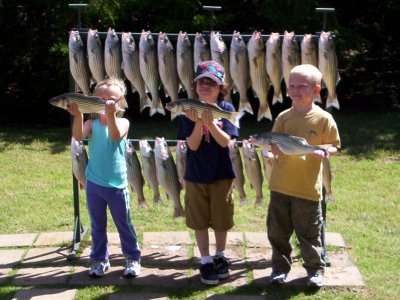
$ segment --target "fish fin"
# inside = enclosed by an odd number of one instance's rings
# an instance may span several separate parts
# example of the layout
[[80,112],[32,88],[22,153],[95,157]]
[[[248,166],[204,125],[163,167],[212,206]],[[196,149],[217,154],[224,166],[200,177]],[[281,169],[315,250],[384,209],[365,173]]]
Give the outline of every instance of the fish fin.
[[230,119],[227,120],[230,121],[235,127],[240,128],[240,126],[239,121],[241,117],[242,117],[244,113],[239,111],[240,112],[232,112]]
[[274,93],[273,97],[272,102],[273,105],[279,102],[279,103],[283,103],[283,98],[281,93],[280,93],[277,95]]
[[329,95],[327,99],[326,106],[326,108],[333,107],[337,108],[335,109],[340,109],[340,107],[337,97],[332,97],[334,96]]
[[306,156],[304,155],[300,155],[302,156],[298,156],[303,160],[306,160]]
[[268,103],[267,105],[262,107],[260,105],[257,118],[258,121],[261,121],[264,117],[270,119],[272,122],[272,115],[269,108]]
[[140,112],[142,112],[145,108],[150,107],[151,107],[151,100],[147,94],[145,93],[142,95],[140,95]]
[[239,109],[239,111],[245,111],[253,115],[253,110],[248,99],[246,98],[240,98]]
[[157,113],[161,114],[165,116],[165,111],[162,105],[161,101],[158,101],[158,102],[155,107],[154,103],[155,104],[153,101],[152,103],[150,111],[150,116],[152,116]]

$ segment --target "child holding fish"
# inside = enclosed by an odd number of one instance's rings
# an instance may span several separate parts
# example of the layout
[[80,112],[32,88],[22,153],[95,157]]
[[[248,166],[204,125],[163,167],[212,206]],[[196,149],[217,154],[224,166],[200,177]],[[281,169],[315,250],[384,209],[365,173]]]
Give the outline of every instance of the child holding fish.
[[126,87],[122,80],[115,78],[108,78],[98,83],[94,91],[94,95],[105,100],[104,113],[100,113],[98,119],[89,119],[84,122],[82,113],[77,102],[71,102],[68,106],[68,111],[73,117],[72,133],[75,140],[81,141],[85,138],[89,138],[89,161],[85,173],[87,181],[86,188],[87,205],[91,222],[92,247],[90,256],[92,263],[88,274],[93,277],[102,277],[110,267],[107,240],[107,205],[120,235],[122,251],[125,257],[125,265],[124,276],[136,276],[140,274],[140,262],[141,254],[136,233],[131,220],[126,164],[124,155],[127,147],[127,138],[130,122],[125,118],[116,117],[117,109],[117,103],[123,103]]
[[272,143],[272,151],[276,157],[274,161],[269,183],[269,187],[271,191],[267,219],[267,228],[268,238],[272,247],[272,272],[270,276],[270,282],[280,284],[284,283],[291,268],[291,256],[292,248],[290,242],[291,235],[295,232],[299,242],[303,266],[307,272],[307,285],[318,288],[322,286],[325,263],[322,258],[321,229],[323,224],[321,207],[322,191],[321,161],[336,153],[340,143],[340,139],[336,123],[331,115],[313,103],[316,94],[320,93],[322,74],[317,68],[309,64],[295,66],[291,71],[289,77],[288,93],[292,101],[292,107],[279,114],[273,126],[272,131],[302,138],[310,145],[317,146],[305,155],[300,156],[295,151],[291,154],[287,152],[288,148],[297,146],[293,143],[287,144],[285,150],[280,149],[280,143],[285,143],[281,138],[276,144]]
[[[239,134],[236,126],[227,119],[235,110],[232,104],[222,99],[228,94],[227,87],[224,81],[224,68],[218,63],[214,61],[204,61],[197,65],[193,86],[198,99],[190,99],[190,105],[183,105],[183,112],[186,116],[181,116],[178,131],[178,139],[187,141],[187,152],[186,169],[184,178],[186,183],[185,205],[186,221],[187,226],[195,231],[196,240],[201,257],[200,266],[200,279],[204,284],[213,285],[218,284],[220,279],[229,278],[229,262],[225,255],[227,233],[233,226],[233,219],[234,207],[231,195],[233,180],[235,176],[228,146],[232,138],[237,138]],[[214,256],[210,256],[208,228],[213,228],[216,241],[216,251]],[[177,109],[172,104],[167,106],[168,110]],[[222,112],[228,114],[223,117]]]

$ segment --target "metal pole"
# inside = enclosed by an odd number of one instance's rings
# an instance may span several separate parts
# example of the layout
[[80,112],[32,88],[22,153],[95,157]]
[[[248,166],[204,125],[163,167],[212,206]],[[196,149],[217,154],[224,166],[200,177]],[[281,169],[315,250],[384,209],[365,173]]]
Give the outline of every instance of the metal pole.
[[323,13],[323,28],[322,28],[325,32],[327,28],[327,19],[326,17],[327,13],[333,13],[335,12],[335,8],[316,8],[316,11],[320,13]]
[[222,9],[221,6],[203,6],[203,9],[211,12],[211,23],[210,34],[213,30],[213,25],[215,17],[214,12],[217,11],[221,10]]
[[[79,197],[79,185],[78,181],[72,173],[73,192],[74,208],[74,225],[72,243],[71,247],[71,251],[68,256],[67,261],[73,259],[76,255],[82,241],[82,240],[89,230],[81,224],[80,216]],[[69,4],[69,8],[73,8],[78,10],[78,29],[82,28],[81,21],[81,10],[87,7],[87,4]],[[71,92],[76,92],[76,86],[75,82],[70,72],[69,77],[69,84]],[[71,115],[71,129],[73,122],[73,118]]]

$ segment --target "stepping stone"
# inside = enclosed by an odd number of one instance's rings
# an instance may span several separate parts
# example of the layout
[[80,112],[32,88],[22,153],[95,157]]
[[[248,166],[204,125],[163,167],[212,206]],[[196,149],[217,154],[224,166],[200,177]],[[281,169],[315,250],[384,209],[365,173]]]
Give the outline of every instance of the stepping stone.
[[190,237],[189,232],[185,231],[178,231],[176,232],[144,232],[143,235],[143,245],[147,246],[150,245],[191,245],[192,241]]
[[[243,233],[241,232],[228,232],[226,245],[234,245],[239,246],[244,244]],[[213,231],[209,231],[209,243],[210,245],[214,245],[216,244],[214,232]]]
[[[242,247],[234,246],[228,246],[228,247],[225,251],[226,258],[227,257],[230,261],[232,266],[233,265],[238,265],[243,266],[245,262],[243,255],[243,251]],[[199,250],[197,246],[195,246],[194,251],[193,257],[193,261],[197,264],[200,262],[200,258],[201,256]],[[210,245],[209,250],[210,248],[210,255],[214,255],[216,250],[215,245]]]
[[73,233],[72,231],[70,232],[49,232],[41,233],[36,241],[34,245],[37,246],[60,245],[66,243],[70,245],[72,243],[73,237]]
[[23,260],[22,264],[25,268],[26,265],[53,265],[55,264],[60,265],[64,265],[68,264],[67,261],[68,255],[70,251],[70,247],[55,247],[51,248],[47,247],[45,248],[33,248],[29,249]]
[[[219,286],[231,287],[235,287],[238,288],[243,287],[247,285],[247,278],[246,269],[242,268],[235,267],[231,267],[230,270],[230,274],[229,278],[221,280],[220,281]],[[190,282],[191,282],[190,286],[193,287],[200,289],[208,289],[209,287],[201,282],[200,279],[200,274],[198,268],[191,273],[193,274],[190,278]]]
[[168,300],[168,296],[167,294],[149,293],[117,293],[110,295],[109,300],[133,300],[131,299],[140,300]]
[[112,265],[111,263],[111,268],[106,272],[104,276],[96,278],[93,278],[88,275],[89,269],[88,267],[77,266],[74,271],[69,282],[70,284],[75,285],[98,285],[102,286],[111,285],[123,285],[130,284],[129,280],[126,279],[123,275],[124,267],[121,265]]
[[246,248],[246,261],[251,265],[249,266],[253,269],[263,269],[270,268],[271,266],[271,259],[272,251],[271,249],[259,248]]
[[75,299],[76,291],[76,289],[43,289],[34,288],[30,289],[23,289],[18,291],[15,295],[13,299],[14,300],[31,300],[29,299],[36,300],[71,300]]
[[208,294],[206,300],[264,300],[269,299],[265,297],[267,296],[260,296],[242,295],[220,295],[212,294],[214,295]]
[[130,285],[150,285],[160,287],[184,287],[188,285],[188,268],[184,268],[180,269],[175,268],[143,267],[142,265],[141,273],[138,277],[134,278],[128,279]]
[[267,234],[266,232],[244,232],[246,243],[247,248],[271,248],[271,246],[268,239]]
[[[118,264],[123,265],[124,263],[124,257],[120,246],[113,245],[109,245],[108,250],[109,254],[109,258],[111,262],[111,264]],[[91,246],[84,248],[79,258],[79,262],[77,262],[81,265],[88,266],[90,265],[90,260]]]
[[13,269],[9,268],[0,268],[0,283],[4,283],[8,280],[8,276],[9,272]]
[[13,285],[42,285],[63,284],[67,283],[68,276],[70,272],[70,267],[67,266],[63,267],[55,267],[33,268],[24,268],[18,269],[14,279],[13,280]]
[[35,239],[37,235],[37,233],[34,233],[30,234],[22,234],[4,235],[0,235],[0,247],[17,247],[28,246],[32,246],[33,242]]
[[188,256],[189,249],[185,246],[179,245],[156,245],[152,246],[145,246],[141,248],[141,265],[169,266],[186,266],[186,267],[190,264],[190,260]]
[[345,248],[346,246],[343,238],[341,234],[338,233],[326,232],[326,245],[333,246],[335,246]]
[[20,262],[24,253],[26,252],[26,250],[20,249],[11,249],[9,250],[0,250],[0,269],[4,269],[11,268],[16,264]]

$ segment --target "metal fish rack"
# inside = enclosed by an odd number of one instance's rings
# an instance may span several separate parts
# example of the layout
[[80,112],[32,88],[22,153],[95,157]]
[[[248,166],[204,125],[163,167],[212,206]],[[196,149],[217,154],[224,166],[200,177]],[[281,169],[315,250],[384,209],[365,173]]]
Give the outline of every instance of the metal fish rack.
[[[80,220],[79,201],[79,185],[77,180],[72,173],[73,183],[74,213],[74,223],[72,249],[67,259],[72,259],[76,254],[84,237],[88,232],[87,228],[83,226]],[[325,238],[326,216],[326,208],[325,191],[323,190],[322,212],[324,221],[321,231],[321,236],[323,248],[323,257],[327,266],[331,265],[329,259],[326,255],[326,242]],[[70,30],[78,31],[82,37],[86,38],[90,28],[81,28],[81,11],[89,5],[87,4],[69,4],[69,7],[77,10],[78,22],[78,28],[73,28]],[[336,12],[334,8],[316,8],[316,12],[323,14],[323,25],[322,30],[327,30],[327,14]],[[218,32],[220,36],[224,41],[229,50],[232,34],[227,34]],[[212,18],[214,15],[214,11],[221,10],[221,7],[213,6],[203,6],[203,9],[211,12]],[[210,31],[206,31],[200,32],[206,41],[210,42],[211,33],[213,29],[211,24]],[[69,79],[70,91],[75,93],[76,89],[76,84],[70,73]],[[178,38],[179,34],[175,33],[164,33],[172,41],[176,42]],[[241,36],[246,43],[251,39],[252,34],[241,34]],[[140,38],[142,32],[131,32],[131,34],[135,40]],[[301,43],[304,35],[295,35],[294,37],[297,43]],[[314,42],[317,42],[320,36],[320,32],[311,35]],[[166,140],[166,143],[170,146],[175,146],[178,140]],[[136,149],[139,142],[139,139],[129,139]],[[108,32],[98,32],[100,38],[105,40]],[[264,42],[268,40],[270,36],[269,34],[260,34]],[[192,42],[196,35],[192,33],[186,33],[186,34]],[[236,141],[237,146],[241,147],[243,145],[243,141]],[[150,145],[154,145],[155,140],[148,140]],[[120,38],[123,32],[116,32],[116,33]],[[282,41],[284,35],[280,34],[279,36]],[[155,32],[151,33],[155,35],[159,35]],[[333,34],[332,39],[336,38]],[[87,144],[87,140],[85,140],[85,144]]]

